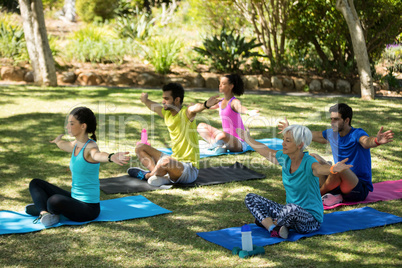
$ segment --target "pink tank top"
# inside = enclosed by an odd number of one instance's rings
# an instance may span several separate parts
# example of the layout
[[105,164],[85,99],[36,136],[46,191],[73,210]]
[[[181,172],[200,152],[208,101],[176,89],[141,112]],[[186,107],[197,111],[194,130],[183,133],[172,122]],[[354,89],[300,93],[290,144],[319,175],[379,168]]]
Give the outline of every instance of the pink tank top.
[[237,138],[242,141],[244,140],[240,138],[236,132],[236,129],[239,128],[245,130],[240,114],[234,111],[231,107],[231,103],[234,98],[236,97],[232,97],[229,101],[227,105],[223,110],[221,107],[221,101],[219,104],[220,109],[219,110],[219,114],[221,118],[223,131]]

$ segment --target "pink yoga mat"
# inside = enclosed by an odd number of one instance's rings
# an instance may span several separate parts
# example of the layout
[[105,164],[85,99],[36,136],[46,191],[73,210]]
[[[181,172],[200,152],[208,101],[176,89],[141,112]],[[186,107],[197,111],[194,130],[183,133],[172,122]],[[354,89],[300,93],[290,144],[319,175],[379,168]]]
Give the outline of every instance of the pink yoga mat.
[[332,206],[324,206],[324,210],[331,209],[336,207],[341,206],[353,205],[363,203],[370,203],[374,202],[381,201],[393,200],[402,198],[402,180],[398,180],[396,181],[388,181],[376,183],[373,184],[373,192],[369,192],[368,196],[364,201],[339,203]]

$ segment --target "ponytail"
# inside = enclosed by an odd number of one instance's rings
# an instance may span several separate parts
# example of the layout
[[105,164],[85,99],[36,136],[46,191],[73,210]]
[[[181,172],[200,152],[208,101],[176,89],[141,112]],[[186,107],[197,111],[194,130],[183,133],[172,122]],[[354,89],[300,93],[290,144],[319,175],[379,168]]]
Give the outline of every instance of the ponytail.
[[95,133],[94,131],[90,138],[95,141],[97,141],[97,138]]

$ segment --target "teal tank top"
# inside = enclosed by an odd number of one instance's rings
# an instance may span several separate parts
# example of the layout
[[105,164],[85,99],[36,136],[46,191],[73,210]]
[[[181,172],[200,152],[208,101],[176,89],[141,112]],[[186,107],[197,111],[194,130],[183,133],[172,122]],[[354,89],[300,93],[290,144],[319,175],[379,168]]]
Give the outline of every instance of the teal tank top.
[[72,175],[72,183],[71,196],[76,199],[83,202],[88,203],[100,203],[100,192],[99,173],[100,163],[91,163],[84,159],[84,151],[88,143],[93,140],[89,139],[85,144],[76,157],[74,154],[77,145],[74,146],[70,163],[70,168]]

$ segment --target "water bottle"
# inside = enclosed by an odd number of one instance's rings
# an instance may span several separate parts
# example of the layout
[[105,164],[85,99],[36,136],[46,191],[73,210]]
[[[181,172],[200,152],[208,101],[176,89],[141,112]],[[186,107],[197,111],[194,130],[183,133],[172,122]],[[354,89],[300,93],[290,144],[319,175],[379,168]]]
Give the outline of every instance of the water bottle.
[[141,141],[139,142],[137,142],[137,146],[140,142],[141,143],[149,145],[151,144],[148,142],[148,138],[147,131],[146,129],[142,129],[141,136]]
[[246,224],[241,227],[242,243],[242,250],[245,251],[252,251],[253,249],[252,238],[251,229],[249,225]]

